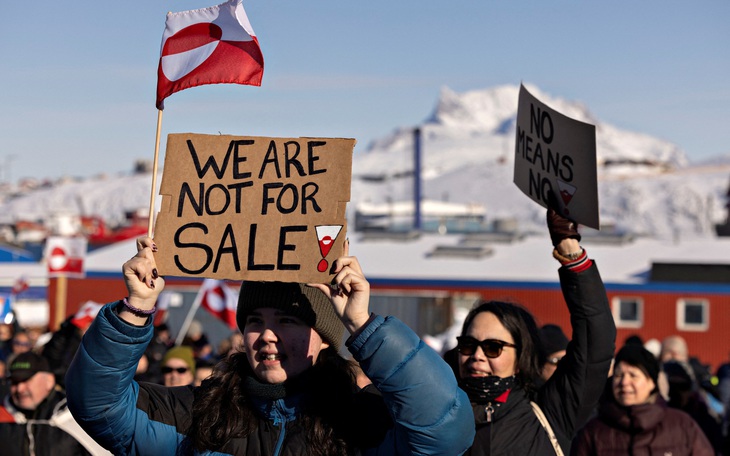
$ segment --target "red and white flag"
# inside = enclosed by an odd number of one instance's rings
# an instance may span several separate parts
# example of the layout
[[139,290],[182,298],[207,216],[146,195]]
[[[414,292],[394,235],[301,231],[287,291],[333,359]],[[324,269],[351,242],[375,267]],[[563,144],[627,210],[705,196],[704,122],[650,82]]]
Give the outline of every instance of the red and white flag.
[[104,305],[93,301],[88,301],[79,309],[71,320],[72,324],[81,329],[85,329],[89,327],[92,322],[96,317],[103,306]]
[[22,275],[17,278],[13,285],[10,293],[13,295],[17,295],[29,289],[29,284],[26,275]]
[[51,236],[46,239],[45,251],[44,256],[47,263],[49,277],[59,277],[84,278],[85,274],[85,269],[84,265],[87,249],[87,239],[83,237],[73,237]]
[[200,306],[204,308],[228,325],[232,329],[237,329],[236,317],[236,313],[238,298],[237,294],[230,290],[223,281],[212,279],[205,279],[202,284],[198,296],[200,299]]
[[164,109],[164,99],[175,92],[200,85],[220,83],[230,83],[261,86],[264,62],[257,38],[249,22],[240,0],[231,0],[222,4],[206,8],[175,13],[168,13],[161,46],[161,54],[158,70],[158,79],[156,105],[159,110]]

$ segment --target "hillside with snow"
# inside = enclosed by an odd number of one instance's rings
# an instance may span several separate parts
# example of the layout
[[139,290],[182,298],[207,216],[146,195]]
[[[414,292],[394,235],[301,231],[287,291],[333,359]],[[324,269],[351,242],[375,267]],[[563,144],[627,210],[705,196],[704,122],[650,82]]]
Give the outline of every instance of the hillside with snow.
[[[570,117],[596,125],[599,180],[600,217],[603,225],[619,231],[664,239],[714,236],[714,224],[724,222],[727,217],[727,194],[730,183],[730,155],[691,165],[683,151],[669,142],[636,132],[625,131],[600,121],[581,103],[564,100],[544,93],[530,85],[530,92],[546,104]],[[478,204],[486,208],[488,222],[513,217],[522,231],[540,231],[544,224],[544,210],[521,193],[512,182],[515,123],[519,86],[500,86],[481,90],[459,93],[443,88],[431,114],[421,123],[423,160],[423,194],[427,200]],[[11,224],[19,220],[41,221],[53,214],[101,215],[110,225],[123,224],[125,213],[149,206],[151,175],[142,173],[119,176],[106,176],[46,185],[37,189],[21,192],[16,188],[0,190],[0,224]],[[358,204],[409,201],[413,193],[413,130],[409,127],[397,129],[370,144],[366,150],[355,154],[353,166],[352,200],[349,209],[351,217]]]
[[[730,157],[719,157],[712,162],[691,165],[684,152],[672,143],[639,133],[626,131],[600,121],[582,104],[550,96],[531,86],[527,89],[540,100],[569,117],[596,125],[601,224],[617,231],[662,238],[714,236],[714,223],[722,223],[727,216],[726,197],[730,180]],[[521,193],[513,183],[515,125],[519,86],[501,86],[489,89],[459,93],[444,88],[433,112],[420,126],[422,133],[422,186],[424,199],[484,205],[490,221],[515,217],[523,231],[541,230],[544,223],[544,210]],[[408,200],[413,195],[413,128],[401,128],[369,145],[367,151],[354,157],[352,204]]]

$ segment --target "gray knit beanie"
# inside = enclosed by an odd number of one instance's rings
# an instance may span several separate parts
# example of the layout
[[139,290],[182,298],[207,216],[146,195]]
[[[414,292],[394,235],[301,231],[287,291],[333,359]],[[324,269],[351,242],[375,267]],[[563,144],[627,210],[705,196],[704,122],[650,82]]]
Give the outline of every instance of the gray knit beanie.
[[248,315],[255,309],[264,308],[272,308],[281,310],[300,319],[315,330],[323,340],[339,351],[344,333],[344,328],[328,297],[318,289],[301,283],[271,282],[243,281],[240,289],[236,319],[239,329],[243,332]]

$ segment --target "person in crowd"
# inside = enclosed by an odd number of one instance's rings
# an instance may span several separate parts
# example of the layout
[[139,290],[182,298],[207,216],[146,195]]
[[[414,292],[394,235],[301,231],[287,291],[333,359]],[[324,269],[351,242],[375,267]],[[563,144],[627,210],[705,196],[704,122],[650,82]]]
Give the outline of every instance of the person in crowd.
[[705,365],[696,356],[690,356],[688,346],[684,338],[678,335],[672,335],[665,338],[662,342],[662,347],[660,357],[661,362],[665,363],[670,361],[674,361],[684,365],[692,378],[692,382],[697,386],[696,390],[698,395],[706,405],[709,413],[719,422],[724,414],[724,407],[719,398],[720,395],[716,386],[712,382],[712,376],[709,366]]
[[6,363],[4,360],[0,360],[0,398],[4,398],[8,394],[10,390],[10,382],[6,375]]
[[610,392],[603,397],[599,409],[598,416],[590,421],[580,432],[574,442],[571,455],[575,456],[628,454],[632,455],[651,454],[668,455],[709,456],[715,454],[712,446],[696,422],[687,414],[679,410],[669,407],[658,393],[657,382],[660,366],[655,356],[640,345],[626,345],[616,354],[614,374],[610,381]]
[[140,358],[138,362],[137,367],[135,371],[134,380],[138,382],[145,381],[150,381],[150,377],[148,372],[149,364],[149,360],[146,354],[143,354]]
[[213,361],[205,360],[196,360],[195,365],[195,371],[194,386],[200,386],[204,380],[212,375],[215,364]]
[[678,335],[672,335],[665,338],[662,342],[660,356],[660,360],[664,363],[672,361],[683,363],[691,368],[690,373],[699,386],[705,389],[709,392],[714,389],[711,383],[711,373],[708,366],[703,364],[697,357],[690,356],[688,346],[684,338]]
[[684,411],[692,417],[697,423],[718,454],[722,452],[723,443],[723,435],[721,421],[711,413],[699,390],[699,386],[692,374],[692,369],[688,364],[677,361],[668,361],[663,364],[662,369],[666,377],[668,385],[668,406]]
[[718,390],[719,398],[723,404],[725,408],[726,412],[730,410],[730,359],[720,365],[716,371],[716,375],[718,383]]
[[32,350],[34,347],[29,335],[23,330],[18,330],[14,335],[12,339],[11,349],[11,353],[10,358],[17,356],[18,354],[27,352]]
[[93,320],[99,309],[91,305],[88,305],[89,312],[81,312],[70,316],[63,321],[58,329],[52,334],[51,338],[43,347],[42,352],[43,356],[47,358],[56,377],[57,384],[64,388],[65,384],[65,375],[69,365],[74,355],[80,344],[81,338]]
[[167,387],[193,385],[195,378],[195,361],[192,348],[188,346],[178,346],[168,350],[162,361],[161,371],[163,379],[163,384]]
[[215,354],[208,337],[203,330],[202,324],[198,320],[193,320],[190,325],[184,338],[183,337],[182,345],[190,346],[193,350],[193,355],[196,360],[211,360],[215,358]]
[[560,326],[553,324],[546,324],[541,327],[539,331],[540,347],[540,356],[542,368],[541,371],[541,377],[543,381],[547,381],[552,376],[556,369],[559,361],[565,356],[569,340]]
[[[134,383],[130,376],[152,335],[150,316],[157,296],[164,286],[164,280],[157,276],[153,252],[157,249],[149,237],[138,241],[138,254],[122,266],[129,297],[105,306],[82,341],[82,345],[67,375],[70,409],[91,435],[115,454],[184,454],[329,455],[459,455],[467,449],[474,437],[473,419],[467,396],[458,387],[449,367],[402,322],[369,313],[370,288],[355,257],[343,256],[334,261],[332,284],[309,284],[243,281],[239,295],[237,322],[244,336],[244,350],[230,355],[198,389]],[[350,362],[338,354],[345,328],[351,333],[346,346],[375,386],[358,389]]]
[[174,345],[174,339],[171,333],[169,326],[164,322],[154,327],[154,333],[153,342],[166,347],[169,348]]
[[660,357],[660,362],[675,361],[689,362],[689,356],[687,342],[679,335],[666,336],[662,342]]
[[230,355],[237,352],[241,350],[243,345],[243,338],[242,334],[238,331],[232,333],[229,337],[224,339],[220,341],[217,348],[218,360],[224,359]]
[[0,407],[0,441],[2,445],[0,452],[5,456],[68,456],[96,454],[109,454],[89,437],[77,424],[66,407],[66,397],[56,386],[55,377],[47,360],[39,354],[30,351],[15,356],[8,369],[10,384],[10,391]]
[[143,374],[137,380],[143,379],[144,381],[156,383],[163,383],[163,378],[161,370],[163,358],[169,349],[173,346],[174,342],[172,339],[168,325],[164,323],[154,326],[153,336],[152,340],[147,347],[143,359],[145,359],[146,367]]
[[539,387],[541,370],[539,333],[534,317],[524,308],[515,304],[497,301],[480,302],[468,313],[457,341],[459,383],[471,399],[476,427],[476,436],[472,447],[467,454],[474,455],[504,454],[509,455],[530,455],[567,454],[574,435],[592,414],[604,387],[614,351],[616,331],[604,287],[595,264],[580,246],[580,237],[574,223],[550,208],[547,212],[548,226],[554,248],[553,255],[563,265],[559,270],[561,286],[571,317],[572,339],[567,345],[565,354],[557,364],[554,374]]
[[44,345],[47,341],[43,339],[44,334],[46,334],[48,330],[48,326],[32,325],[25,327],[25,332],[28,336],[34,350]]
[[8,356],[12,353],[12,339],[15,332],[15,325],[11,323],[0,322],[0,360],[6,361]]

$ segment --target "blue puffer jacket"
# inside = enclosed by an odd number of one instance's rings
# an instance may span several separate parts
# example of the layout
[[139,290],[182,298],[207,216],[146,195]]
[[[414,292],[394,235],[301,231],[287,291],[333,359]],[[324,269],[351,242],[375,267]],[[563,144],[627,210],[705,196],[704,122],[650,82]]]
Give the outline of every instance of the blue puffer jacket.
[[[138,361],[152,337],[152,325],[137,327],[124,322],[115,313],[118,303],[110,303],[103,308],[86,334],[67,375],[68,406],[74,416],[89,434],[115,454],[147,454],[154,455],[177,454],[189,426],[193,394],[189,387],[165,388],[158,385],[139,384],[133,380]],[[376,316],[349,345],[349,350],[380,392],[394,424],[387,429],[374,447],[358,449],[361,455],[460,455],[471,445],[474,435],[474,422],[470,404],[466,395],[458,386],[451,370],[438,354],[425,345],[406,325],[394,318]],[[284,438],[284,434],[296,422],[297,402],[281,400],[260,406],[269,414],[262,417],[259,431],[234,447],[232,454],[291,455],[308,453],[302,438]]]

